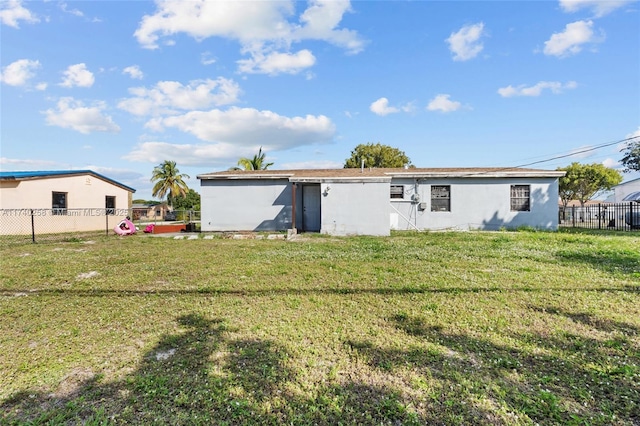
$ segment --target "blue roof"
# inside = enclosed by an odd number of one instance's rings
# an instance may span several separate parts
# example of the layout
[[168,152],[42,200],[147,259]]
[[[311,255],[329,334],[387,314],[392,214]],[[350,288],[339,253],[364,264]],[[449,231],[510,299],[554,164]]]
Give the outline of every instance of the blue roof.
[[89,174],[123,188],[132,192],[137,191],[130,187],[91,170],[51,170],[49,171],[0,171],[0,180],[15,180],[32,179],[62,176],[72,176]]

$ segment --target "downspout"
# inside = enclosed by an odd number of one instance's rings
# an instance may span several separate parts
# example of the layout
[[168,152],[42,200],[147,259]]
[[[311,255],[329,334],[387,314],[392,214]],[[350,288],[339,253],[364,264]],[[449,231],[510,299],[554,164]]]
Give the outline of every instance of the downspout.
[[292,228],[295,232],[296,228],[296,191],[297,185],[296,183],[292,183]]

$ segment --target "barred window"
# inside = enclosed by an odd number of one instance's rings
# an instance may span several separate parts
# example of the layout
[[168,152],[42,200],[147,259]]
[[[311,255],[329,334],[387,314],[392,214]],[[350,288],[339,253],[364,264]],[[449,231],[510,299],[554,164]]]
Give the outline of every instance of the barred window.
[[530,211],[530,185],[511,185],[511,192],[510,199],[511,211]]
[[402,185],[391,185],[390,188],[390,198],[395,199],[403,199],[404,197],[404,186]]
[[116,201],[116,197],[114,196],[106,196],[105,199],[105,204],[106,214],[109,215],[114,215],[115,213]]
[[431,212],[447,212],[451,211],[450,200],[450,185],[431,185]]
[[63,192],[52,192],[52,215],[67,215],[67,193]]

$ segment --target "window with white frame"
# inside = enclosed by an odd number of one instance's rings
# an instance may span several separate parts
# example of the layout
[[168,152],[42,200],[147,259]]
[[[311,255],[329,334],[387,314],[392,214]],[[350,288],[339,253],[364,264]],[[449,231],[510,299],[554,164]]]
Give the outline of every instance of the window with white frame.
[[530,211],[530,185],[511,185],[510,196],[510,201],[511,211]]
[[451,189],[450,185],[431,185],[431,212],[451,212]]
[[391,185],[390,188],[390,198],[395,199],[403,199],[404,197],[404,186],[402,185]]

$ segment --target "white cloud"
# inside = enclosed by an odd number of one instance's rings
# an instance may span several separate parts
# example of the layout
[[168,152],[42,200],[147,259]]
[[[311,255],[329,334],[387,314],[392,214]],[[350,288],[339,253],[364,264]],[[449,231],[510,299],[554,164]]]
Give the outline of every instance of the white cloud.
[[249,156],[255,154],[253,148],[239,148],[227,143],[207,144],[174,144],[163,142],[154,142],[143,142],[137,146],[123,158],[131,161],[142,162],[158,163],[170,158],[180,164],[188,166],[204,166],[211,167],[217,164],[235,164],[240,157],[245,156]]
[[56,109],[50,109],[44,112],[46,116],[46,122],[49,125],[72,129],[84,134],[88,134],[92,132],[119,132],[120,128],[113,121],[111,117],[103,114],[106,104],[99,102],[90,107],[86,107],[82,102],[66,96],[58,101]]
[[84,63],[79,64],[71,65],[63,72],[64,78],[60,86],[69,88],[74,87],[91,87],[95,81],[93,73],[89,71]]
[[627,135],[626,138],[640,137],[640,126],[637,130]]
[[596,18],[604,16],[621,7],[627,4],[633,3],[636,0],[560,0],[559,2],[561,7],[565,12],[572,13],[582,9],[587,9],[591,10]]
[[141,79],[145,78],[143,73],[138,65],[133,65],[127,67],[123,69],[123,74],[128,74],[131,78],[136,79]]
[[568,89],[574,89],[577,87],[577,83],[573,81],[570,81],[565,84],[558,82],[541,81],[533,86],[527,87],[525,85],[521,85],[514,87],[510,85],[506,87],[498,89],[498,93],[503,97],[528,96],[538,97],[544,89],[548,89],[555,94],[559,94]]
[[483,49],[483,45],[480,41],[481,37],[485,35],[483,23],[478,23],[476,24],[463,26],[460,30],[452,34],[446,40],[449,45],[449,49],[454,55],[453,59],[456,61],[465,61],[476,57]]
[[388,99],[383,97],[377,100],[370,105],[370,110],[374,113],[380,116],[385,116],[389,114],[399,112],[399,109],[395,107],[390,107]]
[[262,52],[254,52],[251,59],[247,59],[236,61],[239,65],[238,70],[242,73],[254,73],[276,75],[281,73],[296,74],[301,71],[314,65],[316,60],[313,54],[309,50],[305,49],[294,54],[273,52],[266,54]]
[[308,7],[299,18],[303,25],[295,29],[292,36],[293,39],[299,41],[306,39],[324,40],[345,49],[350,53],[354,54],[363,50],[365,44],[356,31],[345,29],[337,29],[344,14],[351,11],[350,1],[346,0],[311,0]]
[[192,81],[186,86],[174,81],[160,81],[151,89],[140,87],[128,89],[130,93],[135,96],[124,100],[119,103],[117,107],[139,116],[177,113],[178,110],[190,110],[231,104],[237,102],[241,91],[237,83],[222,76],[214,80],[209,79]]
[[35,90],[44,91],[48,86],[49,85],[45,82],[41,82],[37,84],[36,84],[35,88],[37,89]]
[[35,170],[52,167],[57,164],[53,161],[47,160],[25,159],[13,159],[5,157],[0,157],[0,164],[5,171],[7,168],[17,170]]
[[213,57],[211,53],[207,51],[208,52],[203,52],[201,55],[201,63],[204,65],[210,65],[216,62],[217,61],[216,58]]
[[248,54],[250,58],[239,62],[242,72],[275,74],[296,72],[315,63],[315,59],[309,50],[304,49],[294,53],[289,52],[292,43],[308,40],[321,40],[338,46],[350,53],[357,53],[363,49],[364,42],[356,31],[338,28],[344,14],[351,10],[349,1],[341,0],[312,0],[296,22],[295,15],[295,2],[291,0],[274,2],[268,1],[252,2],[248,8],[246,2],[216,2],[201,0],[194,0],[186,2],[174,1],[156,2],[157,9],[154,14],[144,16],[134,34],[140,44],[145,48],[156,49],[162,37],[166,45],[174,40],[165,38],[184,33],[200,41],[210,37],[222,37],[238,41],[244,54]]
[[15,28],[19,28],[19,21],[24,21],[28,23],[36,23],[41,21],[27,9],[22,6],[22,0],[8,0],[0,3],[0,21],[4,24]]
[[583,44],[601,42],[604,38],[604,36],[599,37],[595,36],[593,29],[593,21],[588,21],[577,21],[566,25],[564,31],[560,33],[554,33],[546,43],[545,41],[544,54],[560,57],[567,57],[581,52]]
[[429,103],[426,110],[433,111],[440,111],[446,113],[455,111],[461,108],[462,106],[460,102],[450,100],[450,95],[446,94],[437,94]]
[[[389,102],[387,98],[382,97],[372,103],[369,108],[372,112],[380,116],[384,116],[392,113],[396,113],[402,111],[408,113],[414,112],[416,108],[413,102],[408,103],[399,107],[395,107],[389,106]],[[344,113],[351,119],[351,113],[349,112]]]
[[621,165],[619,161],[609,158],[606,159],[602,161],[602,163],[605,167],[612,168],[617,168]]
[[23,86],[27,84],[28,80],[35,76],[35,70],[41,67],[39,60],[20,59],[4,67],[1,75],[0,76],[0,81],[11,86]]
[[285,149],[317,143],[325,143],[331,141],[335,133],[335,126],[327,116],[285,117],[270,111],[261,111],[250,108],[241,108],[233,107],[224,111],[216,109],[209,111],[192,111],[183,115],[152,119],[146,126],[154,130],[160,130],[167,127],[175,128],[195,136],[203,141],[228,143],[237,146],[263,146],[265,150]]
[[78,17],[82,17],[85,15],[80,10],[76,9],[69,9],[67,3],[63,2],[62,1],[59,5],[60,8],[63,12],[71,14]]

